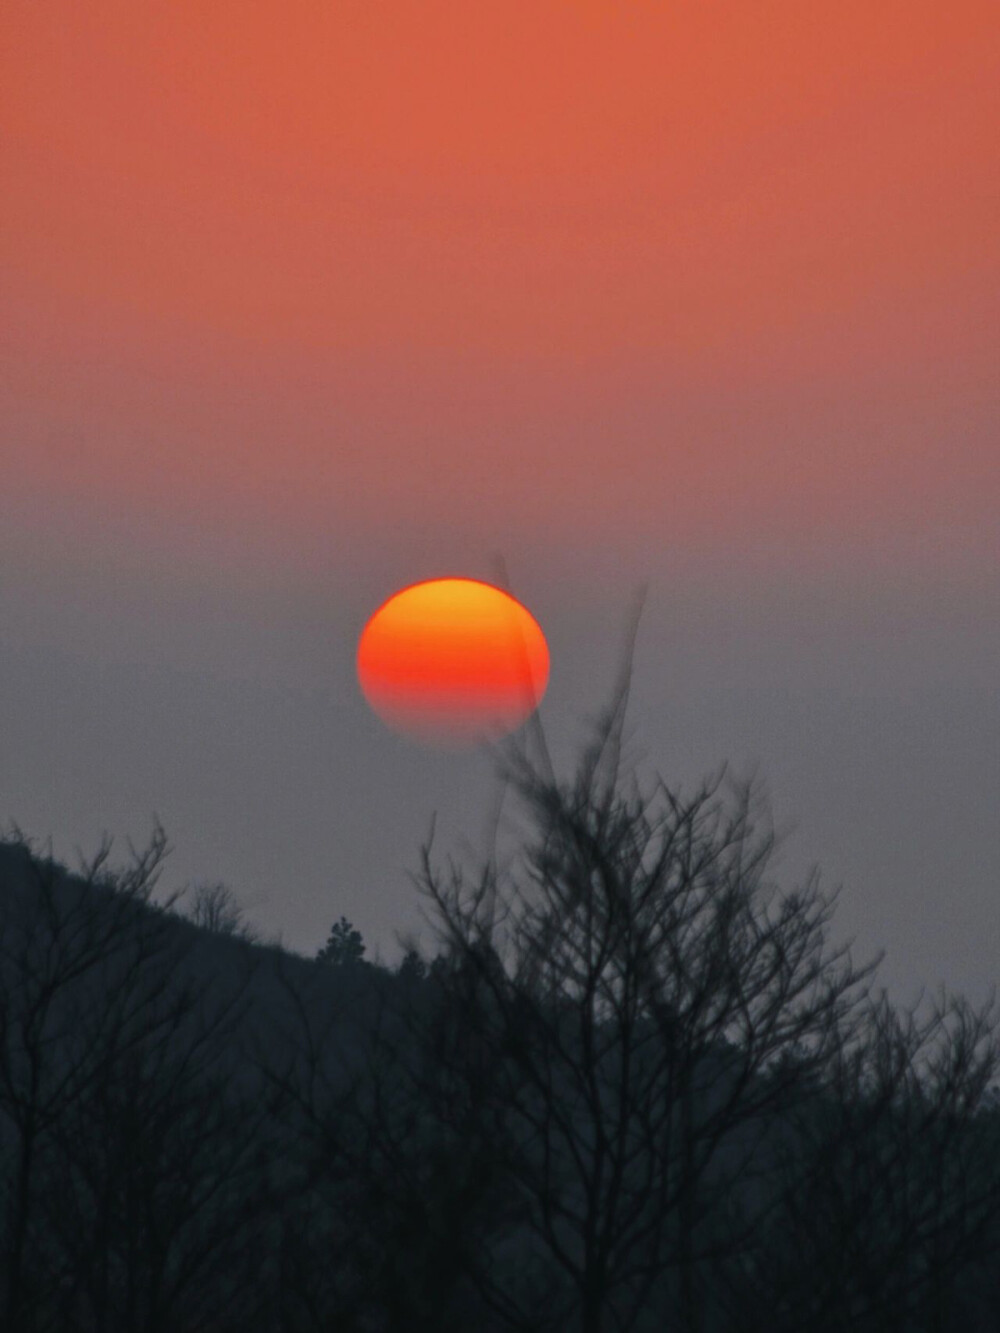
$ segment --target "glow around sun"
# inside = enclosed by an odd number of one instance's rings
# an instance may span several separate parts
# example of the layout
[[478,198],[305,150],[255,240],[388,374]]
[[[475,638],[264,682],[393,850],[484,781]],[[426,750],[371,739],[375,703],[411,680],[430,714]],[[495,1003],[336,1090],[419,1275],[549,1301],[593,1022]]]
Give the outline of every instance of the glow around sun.
[[373,711],[392,729],[429,744],[462,745],[498,738],[521,726],[539,704],[549,681],[549,653],[544,634],[532,614],[508,592],[491,584],[467,578],[441,578],[414,584],[394,594],[374,612],[361,634],[357,654],[357,670],[362,691]]

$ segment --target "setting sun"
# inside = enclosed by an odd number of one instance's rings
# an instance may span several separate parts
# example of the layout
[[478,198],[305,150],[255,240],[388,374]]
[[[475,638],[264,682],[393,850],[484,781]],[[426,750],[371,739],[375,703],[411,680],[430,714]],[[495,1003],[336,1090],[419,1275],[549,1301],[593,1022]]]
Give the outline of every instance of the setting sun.
[[371,616],[360,638],[357,657],[358,676],[367,701],[379,717],[392,729],[429,743],[471,743],[480,739],[495,739],[521,725],[536,708],[547,687],[550,655],[541,628],[528,610],[506,591],[475,579],[446,578],[417,583],[394,594]]

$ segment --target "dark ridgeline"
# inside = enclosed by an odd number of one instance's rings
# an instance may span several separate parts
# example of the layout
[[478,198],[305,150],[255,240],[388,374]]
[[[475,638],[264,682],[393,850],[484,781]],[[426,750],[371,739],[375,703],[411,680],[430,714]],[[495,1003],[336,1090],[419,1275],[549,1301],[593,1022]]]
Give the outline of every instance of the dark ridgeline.
[[427,847],[417,879],[438,932],[439,954],[428,963],[412,948],[395,972],[364,962],[361,936],[341,917],[319,959],[308,960],[254,940],[222,885],[199,890],[189,919],[151,896],[167,849],[161,829],[127,869],[110,871],[107,847],[76,875],[40,855],[15,831],[0,848],[0,1327],[8,1333],[359,1333],[363,1330],[573,1333],[801,1333],[973,1333],[1000,1328],[1000,1115],[989,1093],[999,1062],[991,1012],[945,997],[916,1011],[897,1010],[873,986],[875,964],[859,967],[827,938],[834,902],[814,878],[788,893],[769,882],[770,826],[754,790],[712,782],[686,799],[660,781],[646,791],[620,768],[620,710],[612,710],[567,786],[513,748],[505,758],[507,782],[528,821],[520,854],[502,874],[495,859],[469,879],[454,864],[441,876]]

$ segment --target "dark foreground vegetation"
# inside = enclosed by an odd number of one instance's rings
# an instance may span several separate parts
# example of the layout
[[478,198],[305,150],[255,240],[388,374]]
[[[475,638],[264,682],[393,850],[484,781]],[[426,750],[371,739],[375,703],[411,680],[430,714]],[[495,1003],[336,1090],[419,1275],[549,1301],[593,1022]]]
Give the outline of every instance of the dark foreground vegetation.
[[341,918],[319,959],[307,960],[251,938],[221,887],[200,891],[189,914],[152,896],[167,848],[161,829],[126,869],[109,869],[109,847],[72,875],[14,831],[0,849],[0,1328],[11,1333],[352,1333],[363,1330],[792,1333],[972,1333],[1000,1329],[1000,1115],[989,1093],[999,1066],[992,1011],[946,995],[902,1011],[875,986],[877,960],[861,965],[829,939],[833,902],[815,879],[783,891],[767,877],[774,836],[753,789],[712,782],[686,798],[659,780],[644,789],[619,763],[620,710],[614,710],[566,784],[516,750],[503,760],[525,829],[518,855],[468,874],[425,851],[417,879],[439,939],[433,960],[411,950],[395,972],[364,962],[361,937]]

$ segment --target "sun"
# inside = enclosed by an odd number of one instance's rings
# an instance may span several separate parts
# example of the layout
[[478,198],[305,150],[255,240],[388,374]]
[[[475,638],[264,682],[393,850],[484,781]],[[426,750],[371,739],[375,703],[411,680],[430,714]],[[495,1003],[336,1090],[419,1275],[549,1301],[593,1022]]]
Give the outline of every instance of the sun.
[[429,744],[457,746],[498,739],[524,723],[541,701],[549,680],[549,651],[543,632],[532,614],[507,591],[479,580],[453,577],[425,581],[400,589],[374,612],[361,634],[357,654],[357,670],[362,692],[374,712],[392,729]]

